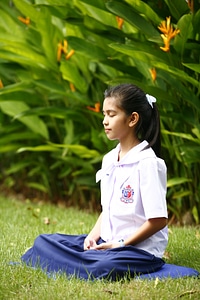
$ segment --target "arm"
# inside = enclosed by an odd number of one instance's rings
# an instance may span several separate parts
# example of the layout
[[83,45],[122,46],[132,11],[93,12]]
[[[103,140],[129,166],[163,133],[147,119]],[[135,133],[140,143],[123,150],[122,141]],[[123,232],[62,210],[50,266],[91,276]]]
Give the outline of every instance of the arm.
[[84,250],[88,250],[93,248],[93,249],[97,246],[96,242],[100,237],[101,221],[102,217],[102,213],[101,213],[95,224],[93,228],[85,239],[84,242]]
[[[135,245],[145,240],[163,228],[167,225],[167,219],[165,218],[153,218],[148,220],[133,234],[124,241],[125,246],[130,245]],[[120,243],[112,243],[108,242],[110,243],[104,243],[95,247],[95,249],[100,250],[111,248],[115,248],[120,246]]]
[[164,228],[167,224],[167,219],[165,218],[154,218],[147,220],[135,233],[124,241],[125,245],[135,245],[145,240],[160,230]]

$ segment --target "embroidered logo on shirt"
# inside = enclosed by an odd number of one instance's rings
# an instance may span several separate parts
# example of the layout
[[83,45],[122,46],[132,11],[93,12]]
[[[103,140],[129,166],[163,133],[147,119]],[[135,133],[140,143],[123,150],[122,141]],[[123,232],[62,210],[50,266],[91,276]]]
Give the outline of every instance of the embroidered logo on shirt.
[[128,185],[126,187],[122,189],[122,197],[120,199],[122,202],[127,203],[133,203],[133,199],[134,191],[131,187],[132,186]]

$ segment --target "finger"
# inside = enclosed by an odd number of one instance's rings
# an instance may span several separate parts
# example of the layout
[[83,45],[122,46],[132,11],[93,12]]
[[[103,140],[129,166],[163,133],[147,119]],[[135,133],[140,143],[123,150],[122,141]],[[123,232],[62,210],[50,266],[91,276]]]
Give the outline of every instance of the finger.
[[98,245],[94,248],[97,250],[103,250],[107,248],[103,245]]

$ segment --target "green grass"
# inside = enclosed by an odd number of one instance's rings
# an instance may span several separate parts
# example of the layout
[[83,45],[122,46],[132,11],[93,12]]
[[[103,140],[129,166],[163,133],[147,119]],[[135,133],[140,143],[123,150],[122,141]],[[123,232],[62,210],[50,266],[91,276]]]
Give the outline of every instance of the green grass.
[[[97,215],[88,213],[72,208],[55,207],[53,205],[41,203],[22,202],[11,199],[6,199],[0,196],[0,228],[1,232],[0,247],[0,299],[40,300],[73,299],[93,300],[98,299],[132,299],[137,300],[156,299],[200,299],[200,281],[196,278],[189,278],[158,280],[127,280],[115,282],[97,281],[93,282],[74,279],[67,280],[64,275],[60,275],[56,280],[49,278],[41,271],[32,269],[22,265],[13,266],[8,264],[11,261],[20,262],[20,257],[32,244],[37,235],[41,233],[53,233],[57,232],[73,234],[87,233],[95,222]],[[200,270],[200,231],[199,227],[170,227],[169,242],[166,254],[166,262],[190,267]],[[49,225],[45,224],[46,217],[49,221]]]

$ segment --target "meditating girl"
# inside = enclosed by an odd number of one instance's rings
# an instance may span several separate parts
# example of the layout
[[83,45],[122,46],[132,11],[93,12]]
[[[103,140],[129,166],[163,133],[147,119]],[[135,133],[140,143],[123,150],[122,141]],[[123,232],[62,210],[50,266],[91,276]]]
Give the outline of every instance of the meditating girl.
[[34,245],[22,256],[22,260],[28,265],[40,267],[48,272],[64,272],[69,276],[87,279],[97,279],[104,278],[114,280],[122,278],[126,276],[133,277],[137,274],[150,273],[160,269],[164,264],[162,257],[168,241],[167,224],[166,185],[166,167],[164,162],[160,157],[160,123],[158,110],[155,104],[156,98],[146,94],[139,88],[132,84],[122,84],[106,90],[103,105],[103,112],[104,116],[103,123],[105,133],[110,140],[119,140],[119,145],[104,156],[101,169],[96,174],[97,182],[101,180],[101,199],[102,211],[96,223],[90,232],[86,235],[43,234],[36,238]]

